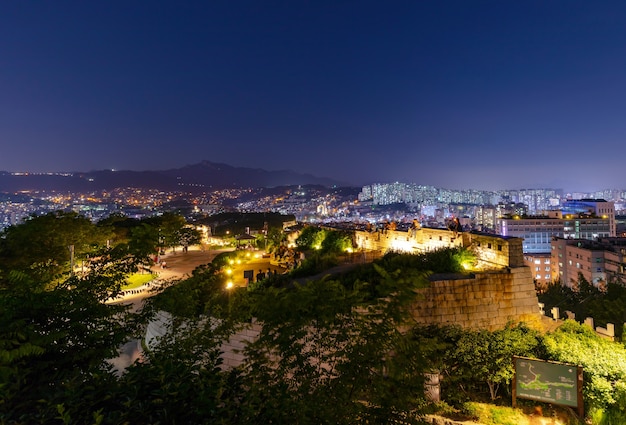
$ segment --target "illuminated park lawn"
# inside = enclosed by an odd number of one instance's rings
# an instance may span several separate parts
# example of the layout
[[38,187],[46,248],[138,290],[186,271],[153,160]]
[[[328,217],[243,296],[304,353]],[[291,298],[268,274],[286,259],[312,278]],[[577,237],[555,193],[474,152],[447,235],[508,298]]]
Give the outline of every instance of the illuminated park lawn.
[[147,273],[136,273],[127,277],[126,281],[126,285],[124,285],[122,289],[125,290],[134,289],[139,287],[147,283],[156,278],[156,275],[151,273],[145,274]]

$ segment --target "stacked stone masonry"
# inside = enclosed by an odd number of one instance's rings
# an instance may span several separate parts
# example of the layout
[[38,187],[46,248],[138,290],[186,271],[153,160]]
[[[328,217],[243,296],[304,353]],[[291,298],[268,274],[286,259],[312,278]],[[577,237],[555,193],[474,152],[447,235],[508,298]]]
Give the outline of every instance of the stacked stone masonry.
[[[410,233],[397,231],[377,232],[355,232],[355,242],[359,248],[381,253],[392,250],[419,253],[446,247],[464,247],[472,249],[476,254],[479,266],[489,271],[451,278],[431,279],[429,287],[420,290],[419,297],[413,308],[414,319],[420,324],[459,325],[466,328],[495,330],[503,328],[508,322],[524,320],[534,316],[540,318],[541,314],[530,269],[523,264],[522,239],[470,233],[454,233],[448,230],[423,228]],[[222,344],[222,367],[226,369],[240,365],[243,360],[243,350],[246,344],[258,338],[262,327],[259,323],[254,322]],[[170,317],[165,314],[149,327],[146,337],[148,347],[163,332],[163,327]]]
[[222,369],[226,370],[241,365],[244,359],[243,351],[247,344],[256,340],[260,334],[261,330],[261,324],[254,322],[232,336],[229,340],[223,343],[221,348],[222,352]]
[[367,250],[383,252],[392,251],[421,253],[449,247],[462,247],[470,249],[477,254],[478,267],[496,269],[507,267],[519,267],[524,266],[524,258],[522,248],[522,239],[514,237],[504,237],[496,235],[467,232],[456,233],[445,229],[422,228],[408,232],[396,231],[380,231],[374,232],[356,231],[354,236],[357,247]]
[[430,286],[419,291],[421,298],[415,305],[413,312],[415,320],[422,324],[455,324],[467,328],[495,330],[502,328],[508,323],[541,317],[538,301],[530,269],[524,265],[522,246],[522,238],[507,238],[495,235],[463,232],[457,233],[444,229],[421,228],[410,232],[391,231],[379,232],[355,231],[355,241],[358,248],[380,252],[395,251],[421,253],[449,247],[463,247],[472,250],[476,255],[478,268],[486,271],[447,279],[434,277],[431,281]]
[[465,328],[494,330],[503,328],[508,322],[527,319],[534,316],[539,317],[539,311],[537,298],[530,273],[526,267],[519,267],[501,271],[481,273],[458,279],[446,280],[432,280],[430,286],[419,291],[420,298],[414,305],[413,316],[417,323],[424,324],[451,325],[459,325]]

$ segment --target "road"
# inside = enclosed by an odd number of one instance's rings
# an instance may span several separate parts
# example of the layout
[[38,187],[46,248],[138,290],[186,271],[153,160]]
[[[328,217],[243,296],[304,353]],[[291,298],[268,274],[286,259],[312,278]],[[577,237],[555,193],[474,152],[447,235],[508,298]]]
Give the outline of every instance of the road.
[[[153,272],[158,275],[157,279],[164,280],[181,280],[187,277],[191,276],[193,270],[200,265],[206,264],[212,262],[215,257],[222,252],[230,251],[233,249],[211,250],[202,250],[198,248],[190,248],[188,252],[175,252],[166,254],[160,257],[165,262],[167,267],[163,269],[158,265],[152,267]],[[107,360],[111,363],[118,374],[122,373],[124,369],[140,358],[142,349],[139,340],[133,339],[125,344],[120,348],[118,357]],[[151,295],[150,291],[137,290],[137,293],[130,293],[114,303],[132,304],[132,311],[137,311],[142,307],[144,299]]]

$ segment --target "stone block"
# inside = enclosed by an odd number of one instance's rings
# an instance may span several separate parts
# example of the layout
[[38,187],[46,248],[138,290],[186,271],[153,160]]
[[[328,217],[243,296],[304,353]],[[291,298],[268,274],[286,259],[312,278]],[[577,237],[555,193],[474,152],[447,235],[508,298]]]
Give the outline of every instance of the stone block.
[[245,347],[247,343],[242,340],[238,339],[231,339],[227,344],[228,347],[232,350],[243,350]]
[[506,300],[512,300],[517,298],[515,292],[503,292],[501,295],[501,299]]
[[465,305],[471,307],[476,307],[484,305],[484,301],[480,299],[470,298],[465,301]]
[[539,314],[539,310],[537,306],[519,306],[515,308],[515,314],[519,316],[529,314]]

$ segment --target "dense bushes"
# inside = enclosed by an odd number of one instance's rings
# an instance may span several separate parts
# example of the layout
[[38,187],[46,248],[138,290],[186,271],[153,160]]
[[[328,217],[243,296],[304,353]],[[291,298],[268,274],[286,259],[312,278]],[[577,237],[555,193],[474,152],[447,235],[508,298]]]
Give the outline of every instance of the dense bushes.
[[[143,319],[122,306],[109,305],[102,302],[118,289],[128,273],[134,269],[126,256],[99,256],[92,272],[84,276],[67,276],[52,286],[42,285],[27,273],[20,273],[17,264],[6,263],[0,297],[0,423],[331,423],[419,422],[414,414],[424,407],[423,379],[425,371],[443,374],[442,394],[446,402],[460,406],[472,399],[508,399],[513,368],[511,356],[518,355],[583,365],[585,372],[585,400],[597,423],[626,423],[626,351],[623,346],[600,339],[586,327],[568,321],[553,333],[543,335],[521,323],[492,332],[451,327],[412,327],[410,308],[416,301],[416,290],[428,284],[428,273],[459,273],[472,258],[466,250],[448,249],[419,255],[388,254],[371,264],[357,266],[343,274],[281,287],[236,288],[226,292],[221,269],[238,253],[221,255],[210,265],[197,269],[192,276],[153,298],[143,313],[167,310],[176,318],[157,344],[121,376],[115,375],[106,361],[129,338],[136,335]],[[328,268],[347,247],[349,240],[345,234],[312,228],[304,231],[299,246],[320,254],[310,255],[300,268],[307,273]],[[253,318],[264,324],[258,341],[246,347],[245,363],[240,369],[222,370],[221,343]]]
[[626,400],[626,395],[624,391],[626,384],[626,350],[624,346],[601,338],[590,328],[568,319],[557,331],[546,335],[543,339],[547,356],[552,360],[584,366],[584,391],[586,400],[591,406],[601,408],[610,408]]
[[447,402],[461,407],[468,400],[495,399],[499,396],[510,398],[510,385],[513,374],[513,364],[511,360],[513,355],[535,358],[583,366],[584,382],[583,391],[586,408],[602,420],[593,423],[626,423],[626,350],[622,345],[603,339],[587,326],[568,320],[554,332],[543,334],[522,324],[491,332],[485,331],[464,330],[458,327],[419,327],[412,331],[422,350],[420,355],[426,356],[433,368],[443,375],[442,392]]

